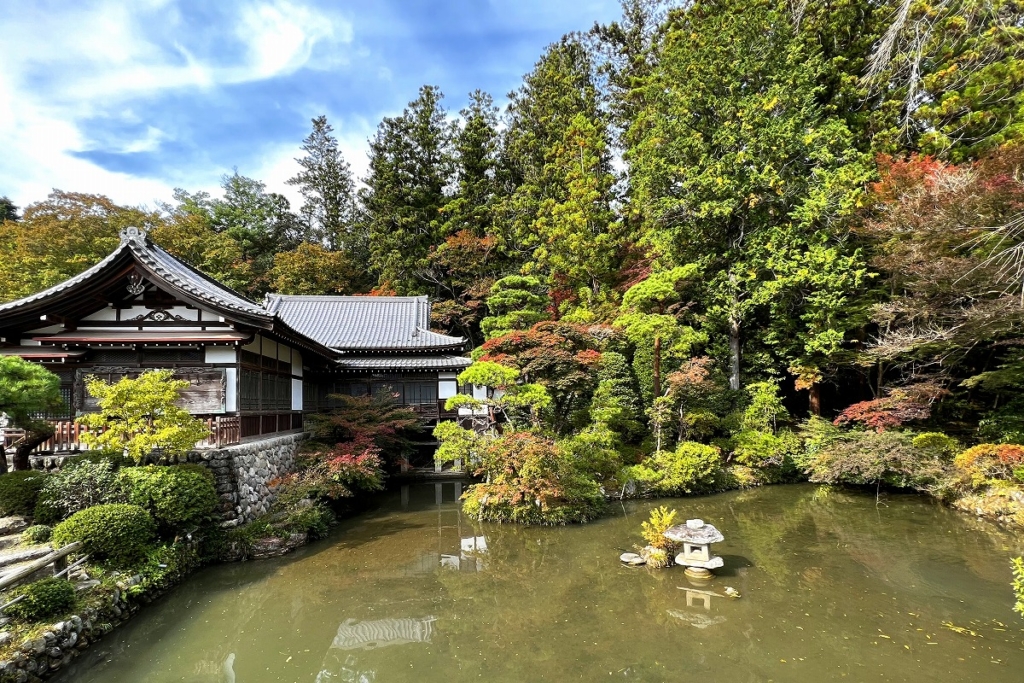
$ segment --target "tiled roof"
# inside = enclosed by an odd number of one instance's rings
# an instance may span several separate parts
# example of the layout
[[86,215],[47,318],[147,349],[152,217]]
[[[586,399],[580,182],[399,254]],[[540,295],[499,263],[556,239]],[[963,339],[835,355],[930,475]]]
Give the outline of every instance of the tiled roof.
[[237,311],[250,315],[265,317],[269,314],[262,306],[246,298],[194,268],[177,259],[156,245],[150,244],[145,248],[133,248],[135,254],[172,284],[196,297],[219,307]]
[[430,306],[427,296],[407,297],[342,296],[293,296],[272,294],[267,297],[266,309],[292,328],[328,347],[343,351],[392,350],[424,351],[446,349],[461,349],[465,343],[465,338],[439,334],[429,330]]
[[270,323],[271,317],[264,308],[172,256],[149,240],[144,230],[130,227],[121,231],[121,243],[112,253],[98,263],[79,274],[50,288],[24,298],[0,305],[1,314],[58,296],[100,275],[124,254],[129,253],[140,263],[150,268],[157,275],[173,287],[218,309],[223,309],[261,318]]
[[466,357],[446,355],[437,356],[433,355],[407,356],[389,355],[381,356],[343,357],[337,363],[340,368],[348,370],[386,370],[391,369],[414,370],[461,370],[472,364],[472,360]]

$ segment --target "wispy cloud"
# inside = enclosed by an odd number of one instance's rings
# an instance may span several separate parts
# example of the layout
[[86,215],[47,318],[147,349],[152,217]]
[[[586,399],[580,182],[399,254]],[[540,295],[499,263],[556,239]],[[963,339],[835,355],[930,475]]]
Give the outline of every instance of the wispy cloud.
[[283,182],[297,170],[294,160],[313,115],[327,114],[357,177],[366,174],[366,142],[380,117],[397,113],[424,82],[442,85],[454,110],[472,89],[487,88],[500,98],[534,62],[544,45],[568,30],[585,29],[596,19],[607,20],[617,12],[617,0],[589,0],[591,6],[536,0],[482,3],[477,0],[382,0],[361,4],[319,0],[131,0],[8,0],[0,4],[0,149],[0,190],[21,205],[43,198],[53,187],[106,194],[121,203],[148,203],[169,199],[172,187],[215,190],[221,175],[232,168],[265,181],[270,189],[297,198]]

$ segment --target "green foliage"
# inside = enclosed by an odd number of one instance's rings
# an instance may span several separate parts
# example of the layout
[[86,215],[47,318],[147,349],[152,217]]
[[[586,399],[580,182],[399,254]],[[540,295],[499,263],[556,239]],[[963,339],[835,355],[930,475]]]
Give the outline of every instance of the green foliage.
[[40,471],[23,470],[0,475],[0,516],[17,515],[32,515],[34,511],[38,497],[49,475]]
[[815,450],[804,454],[798,461],[812,482],[829,484],[880,485],[938,492],[942,487],[946,473],[945,464],[946,456],[929,446],[915,447],[913,433],[888,430],[883,432],[869,431],[856,431],[844,433],[817,444]]
[[449,464],[459,460],[463,463],[463,467],[476,465],[480,462],[482,449],[486,447],[487,439],[473,430],[463,428],[455,421],[440,421],[432,432],[434,437],[438,440],[439,445],[435,453],[435,461],[442,464]]
[[[302,149],[305,155],[297,161],[302,170],[286,183],[298,187],[303,199],[302,218],[310,230],[311,244],[324,244],[333,252],[343,252],[357,263],[364,263],[368,253],[368,240],[364,230],[358,225],[358,213],[354,183],[349,165],[343,156],[326,116],[321,115],[312,119],[312,132],[303,141]],[[294,292],[299,293],[327,293],[323,292]]]
[[156,524],[148,512],[139,506],[127,504],[105,504],[95,506],[78,512],[56,526],[53,531],[52,543],[55,549],[76,542],[83,542],[82,554],[89,554],[93,560],[106,563],[115,568],[126,568],[143,558],[152,545],[156,537]]
[[380,291],[393,291],[399,294],[413,294],[423,292],[426,285],[420,275],[427,267],[430,248],[443,240],[443,223],[441,211],[447,203],[445,189],[451,177],[453,165],[451,142],[453,128],[442,105],[443,93],[435,86],[422,86],[418,97],[409,104],[400,116],[384,118],[370,142],[368,177],[364,179],[365,187],[360,193],[369,232],[370,267],[379,277]]
[[547,319],[548,315],[544,310],[547,304],[547,297],[543,294],[540,280],[533,276],[510,275],[497,280],[491,287],[486,302],[490,315],[481,320],[480,327],[486,339],[502,336],[510,331],[528,329],[538,322]]
[[598,372],[598,382],[590,406],[590,418],[595,427],[609,429],[625,442],[639,442],[644,436],[643,413],[639,387],[626,357],[621,353],[606,351],[601,354],[601,360]]
[[179,583],[184,578],[198,569],[202,563],[195,544],[191,543],[175,543],[168,545],[158,545],[147,550],[140,561],[132,565],[132,569],[141,577],[141,581],[127,589],[128,595],[133,596],[147,595],[154,591],[166,589]]
[[169,536],[190,533],[209,522],[219,503],[212,473],[206,468],[199,465],[179,465],[165,466],[151,465],[143,467],[124,468],[117,473],[117,482],[127,502],[145,509],[157,523],[162,533]]
[[172,370],[154,370],[142,374],[135,378],[126,377],[114,383],[108,383],[94,377],[86,379],[86,387],[90,395],[98,401],[99,412],[83,414],[77,421],[95,431],[83,433],[82,439],[90,447],[123,452],[137,462],[141,462],[158,448],[168,455],[181,455],[194,448],[197,442],[209,436],[209,430],[201,421],[191,416],[187,410],[176,405],[181,391],[189,386],[188,380],[174,380]]
[[37,622],[70,612],[77,604],[76,592],[73,583],[64,578],[51,577],[34,582],[14,591],[12,597],[24,596],[22,600],[6,608],[5,614],[22,621],[29,622]]
[[110,459],[93,462],[77,458],[67,461],[62,469],[49,475],[46,479],[35,506],[35,519],[42,523],[54,524],[81,510],[100,504],[122,502],[127,500],[117,485],[118,478]]
[[545,388],[539,384],[529,383],[517,383],[521,375],[520,370],[493,361],[478,360],[458,375],[459,385],[485,386],[492,390],[490,398],[479,399],[466,395],[460,394],[446,400],[445,410],[452,410],[462,407],[477,409],[487,407],[498,417],[506,420],[514,426],[517,419],[525,414],[533,426],[540,423],[540,411],[550,405],[551,398]]
[[37,422],[33,416],[37,413],[59,410],[65,406],[60,393],[60,378],[39,364],[24,360],[16,356],[0,356],[0,413],[6,413],[11,422],[11,426],[29,429],[35,427]]
[[573,435],[557,442],[558,451],[571,461],[574,467],[599,481],[607,481],[613,478],[622,467],[621,441],[618,434],[603,424],[596,423]]
[[733,448],[733,457],[736,462],[744,466],[760,468],[770,467],[791,469],[795,457],[799,455],[802,449],[800,438],[791,430],[781,430],[777,433],[745,429],[732,436]]
[[666,496],[711,492],[715,490],[722,466],[721,452],[719,448],[694,442],[680,442],[674,451],[663,451],[639,464],[625,468],[621,476],[624,481],[632,480],[645,492]]
[[995,410],[988,411],[978,421],[978,437],[984,441],[995,443],[1019,443],[1024,442],[1024,397],[1015,397]]
[[479,473],[486,476],[486,481],[472,486],[464,495],[463,509],[470,516],[481,520],[536,525],[552,525],[590,521],[604,509],[604,498],[598,485],[558,448],[554,441],[528,432],[512,432],[495,439],[485,450]]
[[22,532],[20,536],[22,543],[37,544],[45,543],[50,540],[52,533],[52,527],[44,524],[36,524],[29,527]]
[[[626,136],[633,204],[648,226],[644,239],[666,263],[699,263],[702,275],[700,304],[707,314],[706,332],[731,336],[728,353],[734,365],[763,353],[782,366],[817,365],[840,349],[847,330],[858,327],[864,309],[850,306],[850,296],[863,288],[866,274],[860,255],[843,243],[835,228],[855,210],[863,183],[871,176],[867,159],[856,151],[849,128],[822,103],[820,79],[828,72],[820,47],[798,36],[788,8],[773,0],[698,2],[674,13],[657,40],[657,63],[632,95],[641,104]],[[739,375],[732,371],[733,388],[739,388]],[[749,324],[757,331],[743,334]]]
[[674,525],[678,513],[675,509],[669,510],[665,505],[651,510],[649,520],[642,523],[642,535],[647,544],[657,549],[672,551],[677,545],[664,536],[665,532]]
[[750,398],[750,402],[744,410],[740,428],[747,431],[755,431],[767,433],[776,433],[781,425],[789,421],[789,414],[778,394],[778,385],[773,382],[759,382],[747,386],[746,390]]

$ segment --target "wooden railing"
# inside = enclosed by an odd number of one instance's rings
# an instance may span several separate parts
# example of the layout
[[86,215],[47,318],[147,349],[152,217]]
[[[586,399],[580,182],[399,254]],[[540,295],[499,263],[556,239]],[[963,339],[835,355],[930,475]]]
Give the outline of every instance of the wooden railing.
[[[90,431],[88,427],[79,424],[72,420],[50,421],[54,428],[54,435],[33,449],[32,454],[60,452],[72,452],[84,449],[82,435]],[[241,422],[238,416],[201,416],[195,416],[203,421],[210,431],[209,437],[197,443],[197,448],[216,448],[239,443],[242,435]],[[13,450],[21,433],[16,430],[4,430],[5,449]]]

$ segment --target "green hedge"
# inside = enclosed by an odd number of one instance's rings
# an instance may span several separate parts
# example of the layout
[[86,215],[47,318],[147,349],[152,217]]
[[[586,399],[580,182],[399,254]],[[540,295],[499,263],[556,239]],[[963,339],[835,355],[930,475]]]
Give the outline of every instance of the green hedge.
[[33,514],[38,496],[47,475],[38,471],[26,470],[11,472],[0,476],[0,516],[17,515],[29,515]]
[[118,567],[126,567],[140,560],[151,547],[156,536],[156,525],[148,512],[139,506],[126,504],[109,504],[95,506],[76,513],[53,529],[52,540],[54,547],[59,548],[73,542],[82,541],[84,552],[90,554],[94,560]]
[[50,577],[30,584],[15,591],[12,597],[21,595],[25,596],[22,600],[6,608],[5,614],[17,619],[30,622],[35,622],[69,612],[76,606],[76,592],[72,583],[64,578]]
[[219,503],[212,474],[208,469],[198,465],[179,465],[167,466],[149,465],[151,466],[125,468],[118,472],[119,483],[128,502],[145,508],[158,523],[162,532],[171,535],[192,532],[210,520]]

